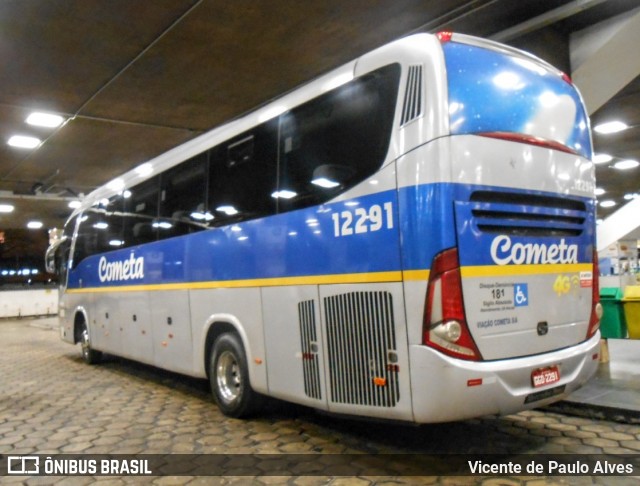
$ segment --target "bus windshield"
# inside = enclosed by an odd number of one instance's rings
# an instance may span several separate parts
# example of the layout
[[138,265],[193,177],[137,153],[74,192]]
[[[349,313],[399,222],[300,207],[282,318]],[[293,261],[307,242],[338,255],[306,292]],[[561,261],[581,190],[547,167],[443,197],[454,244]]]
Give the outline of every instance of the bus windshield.
[[450,129],[452,134],[484,134],[511,133],[531,136],[543,141],[554,142],[577,154],[591,159],[591,145],[588,118],[578,92],[565,76],[532,56],[520,55],[514,51],[505,51],[457,42],[446,42],[443,47],[448,78]]

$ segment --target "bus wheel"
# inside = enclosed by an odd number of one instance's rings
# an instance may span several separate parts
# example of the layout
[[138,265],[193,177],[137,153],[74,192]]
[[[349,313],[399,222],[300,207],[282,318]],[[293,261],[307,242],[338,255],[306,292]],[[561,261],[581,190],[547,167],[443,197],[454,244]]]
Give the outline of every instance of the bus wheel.
[[216,340],[212,352],[209,367],[209,376],[212,393],[218,406],[225,415],[238,418],[251,414],[260,406],[261,396],[251,389],[249,379],[248,368],[245,353],[239,337],[233,333],[224,333]]
[[83,360],[88,364],[96,364],[100,362],[102,357],[102,353],[91,348],[90,337],[88,327],[84,320],[81,325],[80,338],[81,349],[82,355]]

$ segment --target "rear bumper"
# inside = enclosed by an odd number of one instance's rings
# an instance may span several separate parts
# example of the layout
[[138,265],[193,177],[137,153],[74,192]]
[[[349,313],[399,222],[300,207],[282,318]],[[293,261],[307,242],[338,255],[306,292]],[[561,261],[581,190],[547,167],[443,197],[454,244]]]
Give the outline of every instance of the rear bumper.
[[[428,347],[420,345],[410,346],[410,362],[414,421],[419,423],[442,422],[495,414],[507,414],[542,406],[562,399],[585,383],[597,371],[600,340],[599,332],[589,340],[570,348],[534,356],[488,362],[472,362],[450,358]],[[534,388],[531,382],[531,371],[556,364],[560,370],[560,381],[551,385]]]

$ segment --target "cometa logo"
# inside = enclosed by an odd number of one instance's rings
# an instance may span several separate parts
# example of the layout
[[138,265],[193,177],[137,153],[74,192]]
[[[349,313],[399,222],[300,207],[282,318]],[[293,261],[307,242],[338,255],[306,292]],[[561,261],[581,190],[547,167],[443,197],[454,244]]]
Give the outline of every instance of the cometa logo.
[[98,275],[101,282],[121,281],[143,279],[144,277],[144,257],[140,257],[136,258],[132,252],[128,260],[124,260],[109,262],[107,260],[104,256],[100,258],[98,266]]
[[557,264],[578,263],[577,259],[578,255],[578,245],[574,244],[568,245],[563,238],[558,244],[518,243],[513,244],[510,237],[506,235],[500,235],[495,237],[491,245],[491,256],[493,260],[497,265],[519,264]]

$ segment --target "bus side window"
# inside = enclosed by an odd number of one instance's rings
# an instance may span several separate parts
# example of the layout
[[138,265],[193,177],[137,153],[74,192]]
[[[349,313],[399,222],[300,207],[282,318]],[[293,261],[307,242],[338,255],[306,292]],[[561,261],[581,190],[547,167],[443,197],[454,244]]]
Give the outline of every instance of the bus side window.
[[74,268],[85,258],[95,254],[110,251],[121,247],[125,244],[122,239],[122,223],[121,210],[122,206],[121,195],[112,197],[109,201],[103,201],[86,210],[82,215],[76,239],[73,262]]
[[210,150],[209,191],[209,201],[208,208],[212,226],[219,226],[275,214],[277,210],[277,200],[274,194],[277,190],[277,142],[278,118],[276,117]]
[[375,173],[385,160],[391,134],[400,74],[399,64],[393,64],[356,79],[297,107],[281,117],[280,142],[280,191],[285,190],[296,196],[281,201],[280,212],[320,204],[336,196]]
[[161,174],[161,185],[159,218],[156,224],[160,239],[186,234],[207,228],[207,218],[204,212],[207,194],[207,169],[208,153],[205,152]]
[[124,246],[128,247],[156,241],[158,234],[159,223],[158,219],[159,181],[159,177],[156,176],[133,187],[128,190],[128,197],[124,199],[123,203],[124,207],[123,214],[123,238]]

